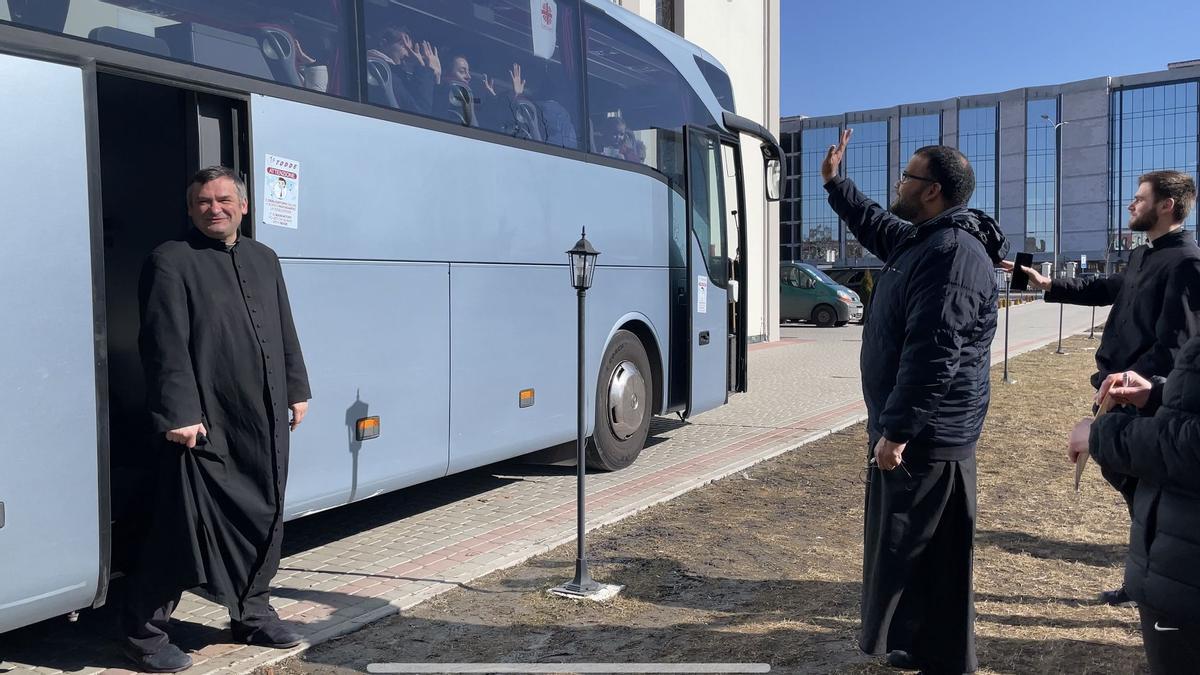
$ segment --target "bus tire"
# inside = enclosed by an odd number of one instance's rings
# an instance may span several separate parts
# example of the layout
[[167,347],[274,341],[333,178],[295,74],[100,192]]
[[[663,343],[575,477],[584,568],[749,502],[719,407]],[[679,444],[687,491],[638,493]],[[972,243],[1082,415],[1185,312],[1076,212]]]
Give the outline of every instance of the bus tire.
[[651,418],[654,387],[653,374],[645,348],[634,334],[625,330],[617,330],[603,355],[596,392],[596,418],[592,441],[587,447],[587,467],[612,472],[633,464],[643,448],[648,434]]
[[823,304],[814,308],[812,315],[812,322],[822,327],[826,327],[833,326],[837,318],[837,314],[833,307]]

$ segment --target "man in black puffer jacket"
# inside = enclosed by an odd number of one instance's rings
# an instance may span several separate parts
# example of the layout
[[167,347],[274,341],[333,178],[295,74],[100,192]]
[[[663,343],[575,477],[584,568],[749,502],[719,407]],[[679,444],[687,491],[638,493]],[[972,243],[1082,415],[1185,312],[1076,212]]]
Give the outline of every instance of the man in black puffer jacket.
[[1139,604],[1144,645],[1153,674],[1196,673],[1200,659],[1200,511],[1200,338],[1192,337],[1180,351],[1170,376],[1146,379],[1132,371],[1110,375],[1102,385],[1098,397],[1109,395],[1115,403],[1139,407],[1144,415],[1106,414],[1093,422],[1091,417],[1080,422],[1072,432],[1068,457],[1073,463],[1079,455],[1088,451],[1101,467],[1140,479],[1132,504],[1133,519],[1125,570],[1125,587],[1130,597]]
[[962,153],[947,146],[927,146],[916,151],[896,185],[897,197],[889,211],[866,197],[849,180],[836,176],[851,133],[847,128],[837,146],[830,148],[821,169],[830,204],[864,246],[885,262],[871,298],[871,321],[865,325],[860,361],[863,391],[868,413],[868,486],[866,494],[861,649],[868,654],[888,653],[888,663],[901,667],[917,667],[927,673],[962,673],[976,670],[972,563],[976,508],[975,450],[989,402],[990,345],[996,328],[997,296],[994,268],[1007,251],[1007,242],[990,216],[965,207],[974,189],[974,175]]

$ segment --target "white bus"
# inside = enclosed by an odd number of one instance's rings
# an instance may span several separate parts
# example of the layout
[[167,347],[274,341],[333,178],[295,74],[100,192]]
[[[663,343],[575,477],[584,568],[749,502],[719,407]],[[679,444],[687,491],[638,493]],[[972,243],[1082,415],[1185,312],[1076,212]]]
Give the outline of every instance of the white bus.
[[[780,149],[764,127],[736,115],[728,76],[703,49],[601,0],[0,0],[0,134],[0,193],[12,231],[0,257],[0,506],[0,632],[101,602],[139,527],[146,431],[138,349],[137,275],[151,248],[186,231],[185,183],[196,168],[223,163],[244,175],[251,188],[251,209],[242,233],[270,245],[280,255],[314,392],[309,415],[293,439],[286,508],[291,518],[573,440],[575,433],[575,303],[564,256],[583,228],[601,254],[588,300],[586,370],[590,374],[589,463],[610,471],[631,463],[643,447],[652,414],[692,415],[718,406],[746,386],[746,322],[737,300],[747,274],[737,252],[745,249],[746,224],[739,143],[746,133],[762,148],[771,199],[777,197]],[[356,424],[377,416],[380,437],[357,441]]]

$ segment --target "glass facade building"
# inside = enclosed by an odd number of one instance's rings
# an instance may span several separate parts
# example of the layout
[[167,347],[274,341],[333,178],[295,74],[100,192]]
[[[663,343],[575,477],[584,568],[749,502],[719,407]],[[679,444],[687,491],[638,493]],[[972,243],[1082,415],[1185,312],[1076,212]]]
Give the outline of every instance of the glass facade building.
[[982,211],[994,218],[998,218],[998,154],[997,150],[998,138],[998,106],[959,109],[958,118],[958,148],[966,156],[972,167],[975,175],[976,187],[968,206]]
[[1058,175],[1057,131],[1055,127],[1059,119],[1057,99],[1028,100],[1026,108],[1026,206],[1023,251],[1034,253],[1054,253]]
[[[1197,181],[1198,143],[1197,81],[1117,90],[1111,93],[1111,166],[1110,183],[1112,211],[1109,244],[1114,251],[1127,250],[1143,242],[1144,236],[1127,230],[1128,215],[1126,209],[1138,187],[1138,178],[1149,171],[1171,169],[1188,173]],[[1197,216],[1195,208],[1185,221],[1185,227],[1195,233]]]
[[[888,138],[888,124],[886,120],[856,123],[852,125],[853,131],[844,160],[844,174],[856,183],[859,189],[871,199],[882,204],[888,204],[890,196]],[[844,258],[850,264],[856,264],[865,259],[868,255],[847,228],[843,233],[844,249]]]
[[[1179,170],[1200,181],[1200,65],[1183,63],[1162,71],[1044,86],[813,118],[783,118],[780,135],[788,160],[785,199],[781,205],[782,239],[781,258],[834,266],[876,266],[882,263],[860,245],[827,205],[819,174],[820,162],[842,128],[855,130],[841,170],[869,197],[884,206],[891,200],[893,184],[915,150],[925,145],[955,144],[972,164],[977,186],[968,204],[994,217],[1011,242],[1011,250],[1032,252],[1035,263],[1062,262],[1067,272],[1082,265],[1093,271],[1118,270],[1145,236],[1129,232],[1127,207],[1138,188],[1138,176],[1154,170]],[[1194,208],[1183,224],[1194,232],[1199,222]]]
[[820,168],[829,146],[837,143],[841,131],[838,127],[806,129],[801,136],[800,163],[801,167],[800,184],[800,198],[799,259],[831,262],[838,254],[839,219],[829,206],[820,172]]
[[904,164],[917,149],[925,146],[941,144],[941,118],[939,114],[924,114],[920,115],[905,116],[900,119],[900,154],[901,160]]

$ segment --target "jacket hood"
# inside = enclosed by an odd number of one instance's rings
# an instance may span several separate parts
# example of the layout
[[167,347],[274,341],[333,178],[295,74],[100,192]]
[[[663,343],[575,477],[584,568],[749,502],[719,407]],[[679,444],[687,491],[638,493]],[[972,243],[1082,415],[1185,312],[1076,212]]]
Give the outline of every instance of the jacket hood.
[[947,225],[955,227],[973,236],[981,242],[993,263],[998,263],[1004,260],[1010,248],[1010,244],[994,219],[983,211],[962,207],[958,207],[948,211],[935,220],[939,221],[944,219],[949,221]]

